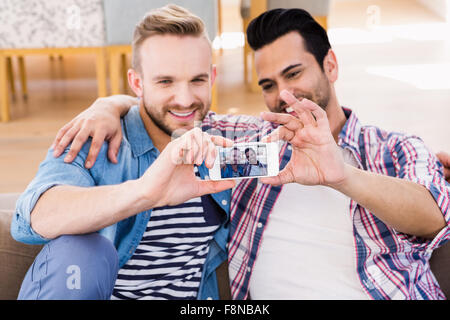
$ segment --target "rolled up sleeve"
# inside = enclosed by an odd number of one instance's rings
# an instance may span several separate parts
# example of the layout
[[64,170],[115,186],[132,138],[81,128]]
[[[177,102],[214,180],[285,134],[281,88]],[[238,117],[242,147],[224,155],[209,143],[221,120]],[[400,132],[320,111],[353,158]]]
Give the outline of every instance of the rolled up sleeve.
[[67,148],[64,154],[57,158],[53,158],[53,150],[49,149],[45,159],[40,165],[37,173],[35,177],[20,196],[17,202],[11,225],[11,234],[14,239],[18,241],[30,244],[43,244],[50,240],[41,236],[31,228],[30,215],[41,195],[51,188],[60,185],[70,185],[84,187],[94,186],[95,182],[89,170],[84,168],[84,163],[86,156],[82,151],[72,163],[63,163],[64,155],[68,152]]
[[441,212],[446,223],[446,225],[437,235],[434,239],[421,242],[425,249],[432,250],[441,246],[450,239],[450,186],[446,181],[444,176],[443,167],[436,157],[425,145],[422,140],[416,137],[408,137],[400,142],[395,149],[395,154],[398,177],[414,182],[423,186],[430,192]]

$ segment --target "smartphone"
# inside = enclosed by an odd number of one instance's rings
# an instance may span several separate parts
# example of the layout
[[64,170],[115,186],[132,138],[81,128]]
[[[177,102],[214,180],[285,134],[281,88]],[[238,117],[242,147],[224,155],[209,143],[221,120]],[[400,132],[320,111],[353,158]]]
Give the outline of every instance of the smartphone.
[[250,142],[235,144],[231,147],[217,147],[217,154],[214,165],[209,171],[211,181],[212,180],[237,179],[253,178],[275,176],[279,174],[279,156],[278,143],[275,142],[271,143]]

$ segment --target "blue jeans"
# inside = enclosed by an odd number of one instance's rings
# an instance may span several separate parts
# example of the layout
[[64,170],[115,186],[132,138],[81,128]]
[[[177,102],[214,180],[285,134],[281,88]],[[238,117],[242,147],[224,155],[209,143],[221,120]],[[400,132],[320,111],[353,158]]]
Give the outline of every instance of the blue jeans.
[[19,294],[18,299],[34,300],[39,299],[46,300],[53,299],[64,300],[68,299],[81,300],[103,300],[110,299],[119,269],[117,252],[111,241],[97,233],[83,235],[67,235],[56,238],[45,245],[29,269],[23,281]]

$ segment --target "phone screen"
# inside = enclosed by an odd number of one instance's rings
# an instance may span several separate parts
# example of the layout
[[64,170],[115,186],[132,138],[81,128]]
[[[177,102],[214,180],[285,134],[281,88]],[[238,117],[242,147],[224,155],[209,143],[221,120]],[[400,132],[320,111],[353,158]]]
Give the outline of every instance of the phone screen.
[[263,176],[267,176],[268,172],[268,154],[266,145],[262,144],[263,145],[236,146],[228,148],[220,148],[220,173],[222,179],[233,178]]

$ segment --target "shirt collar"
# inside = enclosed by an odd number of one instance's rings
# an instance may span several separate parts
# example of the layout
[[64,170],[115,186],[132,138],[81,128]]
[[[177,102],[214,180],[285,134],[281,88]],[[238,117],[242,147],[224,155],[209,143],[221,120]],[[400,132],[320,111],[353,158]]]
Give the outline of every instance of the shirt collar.
[[359,153],[359,140],[362,126],[354,112],[348,108],[342,107],[347,120],[341,131],[338,136],[338,145],[342,147],[350,147]]
[[134,157],[138,157],[151,150],[154,148],[156,149],[151,139],[146,130],[143,122],[140,115],[138,105],[132,107],[124,118],[123,122],[124,126],[124,132],[130,144],[132,152]]
[[[134,157],[137,157],[151,150],[155,147],[145,128],[139,112],[139,106],[136,105],[132,107],[124,118],[124,131],[131,146],[132,152]],[[338,136],[338,144],[342,147],[348,146],[355,150],[359,153],[359,138],[362,126],[354,112],[350,108],[342,107],[347,120]]]

